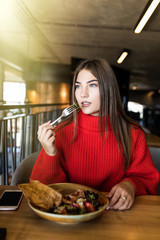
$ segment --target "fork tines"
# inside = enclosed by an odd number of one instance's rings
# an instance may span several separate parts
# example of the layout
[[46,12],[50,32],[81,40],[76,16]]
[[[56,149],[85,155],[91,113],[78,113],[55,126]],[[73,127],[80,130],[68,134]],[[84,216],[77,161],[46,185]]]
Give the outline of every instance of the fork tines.
[[67,117],[73,112],[79,109],[79,108],[80,107],[75,104],[72,105],[68,107],[63,110],[61,116],[56,119],[56,120],[51,123],[49,124],[51,125],[55,125],[53,124],[59,123],[62,118]]
[[75,104],[72,105],[67,108],[67,109],[70,113],[71,112],[78,109],[79,107]]

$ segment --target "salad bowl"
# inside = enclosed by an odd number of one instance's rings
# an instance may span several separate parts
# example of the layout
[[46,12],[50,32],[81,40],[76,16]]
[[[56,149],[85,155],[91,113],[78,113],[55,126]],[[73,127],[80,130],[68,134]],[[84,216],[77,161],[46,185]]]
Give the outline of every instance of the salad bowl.
[[57,214],[50,212],[45,211],[35,206],[29,201],[28,202],[29,207],[39,216],[43,218],[54,222],[61,223],[77,223],[89,221],[98,217],[104,212],[107,207],[109,203],[109,201],[105,196],[104,194],[95,189],[91,188],[87,186],[82,185],[73,183],[55,183],[57,184],[52,184],[48,186],[50,187],[61,193],[63,196],[66,195],[72,194],[74,192],[80,189],[86,191],[97,193],[103,204],[99,209],[94,211],[95,212],[90,212],[82,214],[71,215]]

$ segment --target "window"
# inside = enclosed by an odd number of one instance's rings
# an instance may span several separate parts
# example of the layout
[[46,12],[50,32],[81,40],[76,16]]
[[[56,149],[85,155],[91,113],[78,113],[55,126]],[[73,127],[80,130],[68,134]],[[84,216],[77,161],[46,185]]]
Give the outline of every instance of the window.
[[4,82],[3,85],[3,91],[4,101],[6,101],[6,103],[24,103],[26,94],[26,87],[25,83],[9,82]]
[[25,102],[26,94],[26,85],[22,77],[22,72],[19,71],[15,69],[8,66],[5,66],[4,78],[3,87],[3,99],[6,103],[10,104],[19,103],[23,103]]

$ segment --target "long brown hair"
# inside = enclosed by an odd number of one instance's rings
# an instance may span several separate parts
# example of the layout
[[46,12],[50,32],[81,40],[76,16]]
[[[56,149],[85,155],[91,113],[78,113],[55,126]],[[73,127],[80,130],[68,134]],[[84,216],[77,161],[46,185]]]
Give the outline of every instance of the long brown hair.
[[[116,78],[114,73],[112,69],[105,59],[98,58],[94,59],[89,59],[81,62],[77,68],[74,74],[73,82],[72,95],[72,102],[78,104],[75,95],[75,83],[78,75],[81,70],[84,69],[88,70],[95,76],[99,83],[100,97],[99,125],[100,133],[105,143],[107,137],[108,125],[108,117],[110,120],[112,130],[117,142],[121,154],[124,154],[125,161],[124,164],[125,171],[129,165],[131,154],[131,144],[132,140],[131,135],[131,127],[135,126],[136,127],[140,128],[140,126],[127,116],[123,108],[123,107]],[[77,112],[73,116],[75,130],[74,132],[76,136],[77,122]],[[105,126],[103,126],[103,119],[105,116]]]

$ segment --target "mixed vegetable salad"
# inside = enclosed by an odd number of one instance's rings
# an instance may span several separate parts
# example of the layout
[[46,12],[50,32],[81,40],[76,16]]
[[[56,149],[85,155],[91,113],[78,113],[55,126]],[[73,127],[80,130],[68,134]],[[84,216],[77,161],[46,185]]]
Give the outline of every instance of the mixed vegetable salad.
[[54,203],[53,207],[51,207],[50,212],[57,214],[72,215],[83,214],[93,212],[98,210],[104,205],[98,194],[94,192],[87,191],[81,190],[80,189],[69,195],[65,195],[62,199],[61,204],[58,206],[57,207]]

